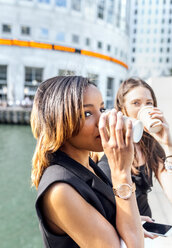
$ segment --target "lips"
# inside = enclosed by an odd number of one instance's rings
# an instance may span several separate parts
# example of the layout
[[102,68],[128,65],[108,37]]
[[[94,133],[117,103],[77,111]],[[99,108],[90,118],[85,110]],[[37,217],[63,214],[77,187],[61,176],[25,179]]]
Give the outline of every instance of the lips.
[[99,135],[97,136],[96,137],[96,138],[100,138],[100,135]]

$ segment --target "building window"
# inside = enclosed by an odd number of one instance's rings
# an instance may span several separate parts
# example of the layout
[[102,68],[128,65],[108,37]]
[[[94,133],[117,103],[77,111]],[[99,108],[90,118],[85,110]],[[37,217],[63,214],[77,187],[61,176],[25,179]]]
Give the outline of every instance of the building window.
[[137,42],[136,41],[135,37],[134,39],[133,37],[133,43]]
[[6,104],[7,96],[7,65],[0,65],[0,105],[2,105]]
[[164,33],[164,29],[162,27],[161,32],[162,33]]
[[80,43],[79,42],[79,36],[74,34],[72,36],[72,42],[76,44]]
[[122,10],[121,5],[122,5],[121,1],[118,1],[118,4],[116,14],[117,12],[116,21],[116,25],[119,29],[120,26],[121,20],[121,8]]
[[115,48],[114,53],[116,56],[118,53],[118,48]]
[[55,4],[59,7],[66,7],[67,3],[66,5],[66,0],[55,0]]
[[171,41],[170,37],[169,39],[168,37],[167,42],[170,43]]
[[48,4],[50,3],[50,0],[38,0],[38,2]]
[[76,75],[76,72],[71,70],[59,69],[58,74],[60,76],[72,76]]
[[59,32],[56,37],[56,40],[60,42],[64,42],[65,40],[65,33],[63,32]]
[[163,52],[163,48],[160,48],[160,52],[162,53]]
[[111,50],[111,45],[109,43],[107,46],[107,51],[110,52]]
[[107,2],[108,6],[107,7],[107,22],[109,23],[113,23],[114,17],[114,0],[110,0],[108,1]]
[[81,9],[81,0],[72,0],[71,3],[71,8],[76,11],[80,11]]
[[169,63],[169,58],[166,58],[166,62]]
[[90,46],[90,38],[86,38],[85,40],[85,44],[86,46]]
[[137,33],[137,30],[135,29],[134,28],[133,33]]
[[110,77],[108,77],[107,80],[107,91],[106,96],[111,97],[113,97],[113,87],[114,79]]
[[170,52],[170,48],[168,46],[167,51],[168,52]]
[[98,74],[88,73],[87,72],[87,76],[90,80],[91,81],[97,86],[98,86]]
[[48,29],[46,28],[41,28],[40,31],[40,37],[43,38],[47,38],[48,36]]
[[12,30],[11,25],[7,24],[3,24],[2,27],[2,32],[5,33],[11,33]]
[[135,52],[137,50],[134,48],[133,47],[132,52]]
[[169,24],[171,24],[172,23],[172,19],[169,19]]
[[106,108],[111,109],[113,107],[113,103],[114,89],[114,78],[108,77],[107,80],[106,95]]
[[134,14],[137,15],[138,11],[136,10],[135,9]]
[[26,97],[28,98],[32,101],[35,94],[37,88],[39,84],[43,79],[43,68],[29,67],[25,67],[25,77],[24,92],[25,99]]
[[102,49],[102,43],[103,42],[99,41],[97,43],[97,48]]
[[30,27],[26,26],[22,26],[21,29],[21,34],[24,35],[30,35]]
[[97,11],[97,16],[99,19],[103,19],[104,17],[105,3],[105,1],[103,0],[98,0]]
[[135,62],[135,58],[133,56],[132,60],[133,64]]

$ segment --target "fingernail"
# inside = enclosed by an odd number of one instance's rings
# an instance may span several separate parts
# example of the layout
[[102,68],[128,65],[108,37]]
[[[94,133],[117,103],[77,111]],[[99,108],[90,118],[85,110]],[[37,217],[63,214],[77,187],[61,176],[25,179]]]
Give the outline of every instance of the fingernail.
[[155,219],[151,218],[152,221],[155,222]]

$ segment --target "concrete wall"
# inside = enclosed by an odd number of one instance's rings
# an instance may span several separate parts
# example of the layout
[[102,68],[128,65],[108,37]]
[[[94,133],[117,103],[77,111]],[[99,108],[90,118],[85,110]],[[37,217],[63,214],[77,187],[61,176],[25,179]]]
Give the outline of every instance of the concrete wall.
[[163,112],[165,117],[169,124],[171,132],[172,132],[172,77],[154,77],[156,78],[151,78],[147,81],[149,84],[153,89],[157,98],[158,106],[162,111]]

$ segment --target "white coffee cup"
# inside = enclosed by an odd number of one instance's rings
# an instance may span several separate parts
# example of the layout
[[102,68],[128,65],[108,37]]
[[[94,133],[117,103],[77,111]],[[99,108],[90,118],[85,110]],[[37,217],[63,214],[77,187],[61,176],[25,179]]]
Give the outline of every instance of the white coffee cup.
[[124,124],[124,131],[126,131],[127,125],[128,120],[131,120],[132,121],[133,135],[133,141],[134,143],[138,143],[140,140],[143,134],[143,125],[141,121],[127,116],[123,116]]
[[143,124],[146,129],[151,133],[158,133],[162,128],[162,123],[160,119],[156,118],[157,119],[152,119],[150,115],[149,114],[149,113],[153,107],[154,106],[146,106],[142,107],[139,111],[137,116],[138,120],[140,120]]

